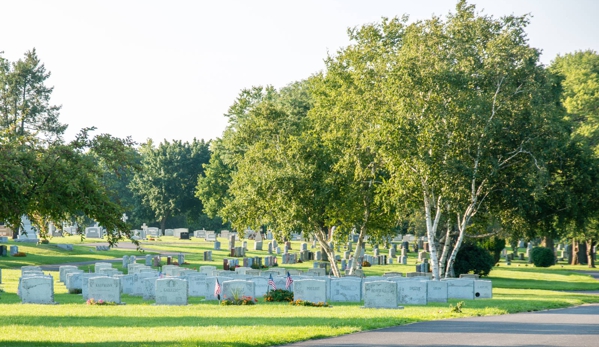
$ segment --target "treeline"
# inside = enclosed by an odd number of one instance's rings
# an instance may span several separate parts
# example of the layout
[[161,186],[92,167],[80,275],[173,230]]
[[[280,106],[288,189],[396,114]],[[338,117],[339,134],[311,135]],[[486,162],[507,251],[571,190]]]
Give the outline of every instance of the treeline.
[[[227,115],[230,121],[222,137],[212,143],[213,154],[197,189],[208,216],[220,216],[238,229],[266,225],[283,237],[299,230],[316,238],[332,260],[336,249],[329,242],[344,242],[351,231],[359,233],[359,245],[367,235],[373,244],[383,244],[399,230],[419,224],[428,238],[434,277],[453,276],[453,263],[462,244],[480,238],[541,239],[546,246],[553,247],[553,239],[570,238],[587,244],[590,263],[594,257],[591,251],[597,240],[598,178],[597,117],[599,113],[599,56],[590,50],[557,57],[548,68],[539,62],[540,51],[529,46],[526,34],[527,16],[507,16],[499,19],[477,13],[474,6],[461,1],[450,15],[409,23],[407,17],[390,19],[348,30],[351,44],[325,59],[326,70],[276,91],[273,87],[256,87],[242,91]],[[330,263],[335,276],[339,273],[334,261]]]

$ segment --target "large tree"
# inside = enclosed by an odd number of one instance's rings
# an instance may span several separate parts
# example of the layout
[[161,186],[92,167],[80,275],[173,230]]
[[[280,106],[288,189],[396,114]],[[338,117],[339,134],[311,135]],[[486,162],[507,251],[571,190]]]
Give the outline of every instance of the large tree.
[[61,136],[66,128],[66,125],[59,123],[58,116],[61,107],[50,103],[51,94],[54,88],[46,85],[46,81],[50,76],[50,72],[46,71],[45,66],[40,60],[35,49],[25,53],[24,59],[11,63],[0,55],[0,128],[8,129],[4,136],[22,136],[28,133],[37,133],[48,139],[54,139]]
[[[549,78],[538,60],[539,52],[528,46],[524,30],[527,23],[527,17],[510,16],[498,19],[476,13],[474,8],[463,1],[444,19],[439,17],[408,24],[407,18],[388,20],[350,31],[353,44],[340,52],[327,72],[343,75],[336,88],[346,90],[331,97],[345,99],[344,108],[331,109],[330,117],[367,118],[362,124],[365,139],[381,156],[390,177],[384,181],[390,197],[407,209],[418,204],[424,208],[434,278],[439,279],[444,268],[445,276],[452,276],[452,264],[474,216],[496,204],[517,204],[519,194],[528,194],[531,181],[521,178],[542,174],[545,156],[554,147],[554,140],[562,134],[558,103]],[[439,229],[443,217],[457,229],[457,236],[452,236],[452,227],[442,234]],[[496,194],[501,191],[510,193],[512,198],[502,201],[508,194]],[[444,247],[441,254],[437,248],[443,238]],[[344,88],[348,82],[360,88]]]
[[133,193],[141,198],[142,204],[154,213],[155,220],[159,222],[163,235],[167,218],[182,215],[196,217],[202,212],[202,204],[194,195],[198,176],[203,173],[203,164],[208,163],[210,158],[209,143],[195,139],[190,143],[175,140],[171,142],[165,140],[156,147],[151,140],[141,146],[140,151],[141,157],[140,170],[136,172],[129,186]]

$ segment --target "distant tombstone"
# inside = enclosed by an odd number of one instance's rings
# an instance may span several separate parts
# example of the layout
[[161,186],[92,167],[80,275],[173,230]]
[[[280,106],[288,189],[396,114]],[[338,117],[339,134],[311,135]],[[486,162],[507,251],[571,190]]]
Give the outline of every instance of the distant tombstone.
[[387,281],[375,281],[365,283],[363,296],[365,308],[398,308],[397,284],[395,282]]
[[[263,245],[262,241],[255,241],[254,244],[254,250],[257,251],[262,251],[262,247]],[[258,233],[257,235],[259,235]]]
[[17,253],[19,252],[18,247],[19,246],[15,246],[11,245],[10,248],[10,255],[13,256]]
[[147,236],[158,237],[160,236],[160,229],[156,227],[148,227],[147,230],[146,234]]
[[487,280],[478,280],[474,281],[474,295],[475,299],[491,299],[492,297],[492,282]]
[[276,247],[276,254],[281,254],[281,248],[280,247]]
[[401,281],[397,282],[398,290],[398,304],[421,305],[427,305],[427,281],[411,281]]
[[221,243],[218,241],[214,241],[214,250],[220,250],[221,248]]
[[313,302],[326,302],[327,297],[326,293],[327,293],[326,281],[322,280],[310,279],[302,279],[300,280],[295,280],[293,283],[294,300],[301,300]]
[[427,302],[439,302],[446,303],[448,300],[448,286],[446,281],[427,281]]
[[362,286],[361,279],[356,277],[347,277],[343,278],[332,278],[330,282],[330,293],[329,297],[331,302],[360,302],[362,298],[361,291]]
[[273,250],[272,243],[271,241],[269,244],[268,242],[268,253],[271,254],[272,254]]
[[263,240],[263,238],[261,232],[258,231],[255,236],[254,240],[258,242],[262,242]]
[[7,246],[5,245],[0,245],[0,256],[5,257],[7,257]]
[[179,236],[180,239],[183,240],[190,240],[190,236],[189,232],[181,232]]
[[177,255],[178,259],[178,263],[179,265],[183,265],[185,262],[185,255],[182,253],[180,253]]
[[54,304],[54,295],[53,278],[50,276],[35,276],[31,277],[21,277],[19,285],[19,293],[22,303],[45,304]]
[[[65,283],[66,277],[66,273],[69,272],[76,271],[79,269],[75,266],[71,265],[61,265],[63,266],[59,266],[59,281],[63,283]],[[23,272],[23,267],[22,270]]]
[[106,277],[93,277],[88,279],[88,295],[90,299],[98,300],[102,300],[106,302],[114,302],[120,305],[121,301],[121,292],[120,281],[118,278]]
[[152,263],[153,255],[148,254],[148,255],[145,256],[145,265],[148,266],[152,266]]
[[188,297],[206,297],[209,291],[208,287],[207,276],[203,275],[198,276],[193,276],[185,277],[188,282]]
[[85,237],[88,238],[92,238],[101,239],[102,237],[102,232],[100,227],[87,227],[85,230]]
[[164,278],[155,280],[155,300],[157,305],[187,305],[188,301],[188,284],[187,280],[175,278]]

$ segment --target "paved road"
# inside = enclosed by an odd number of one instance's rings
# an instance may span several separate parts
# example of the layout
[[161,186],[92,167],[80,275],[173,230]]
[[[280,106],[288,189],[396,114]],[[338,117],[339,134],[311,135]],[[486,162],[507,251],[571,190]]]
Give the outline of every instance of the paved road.
[[486,317],[478,317],[437,321],[418,323],[324,339],[307,341],[289,345],[298,347],[313,346],[339,346],[346,347],[369,346],[524,346],[557,346],[564,347],[599,346],[599,304],[594,304],[564,309]]

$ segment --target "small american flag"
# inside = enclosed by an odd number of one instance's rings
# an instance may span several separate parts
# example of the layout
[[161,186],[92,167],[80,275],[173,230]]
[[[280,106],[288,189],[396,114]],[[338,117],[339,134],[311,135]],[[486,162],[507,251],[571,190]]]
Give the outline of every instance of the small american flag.
[[286,285],[286,290],[289,290],[290,287],[293,282],[292,278],[291,277],[289,272],[287,272]]
[[216,299],[220,300],[221,288],[220,284],[217,278],[216,281],[215,287],[214,291],[214,295],[218,298]]
[[272,274],[270,274],[270,277],[268,281],[268,285],[273,289],[271,290],[277,290],[276,285],[273,279]]

